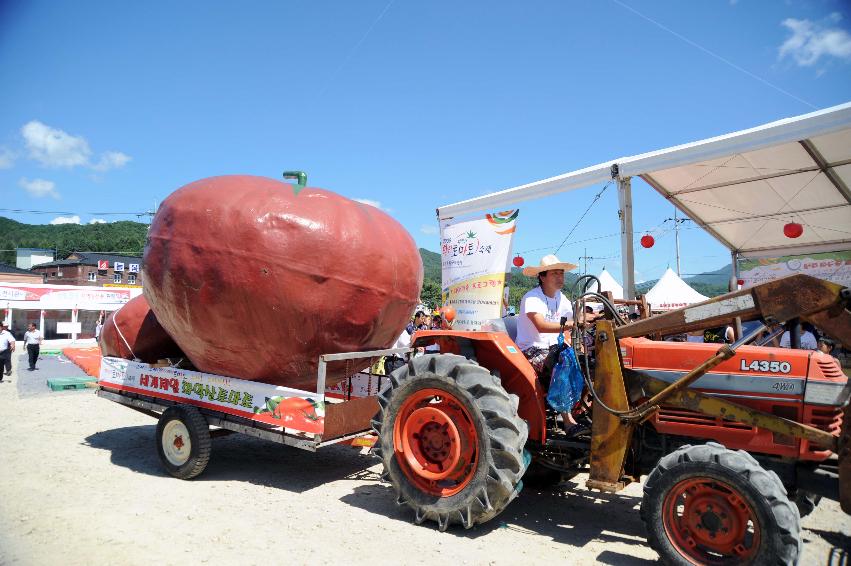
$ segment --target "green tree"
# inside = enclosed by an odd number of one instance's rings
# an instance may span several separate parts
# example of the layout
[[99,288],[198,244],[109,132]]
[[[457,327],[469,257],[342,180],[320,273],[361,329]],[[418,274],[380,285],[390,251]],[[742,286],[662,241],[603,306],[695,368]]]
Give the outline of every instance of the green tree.
[[439,307],[442,301],[441,288],[439,284],[430,280],[425,280],[420,296],[420,301],[431,309]]

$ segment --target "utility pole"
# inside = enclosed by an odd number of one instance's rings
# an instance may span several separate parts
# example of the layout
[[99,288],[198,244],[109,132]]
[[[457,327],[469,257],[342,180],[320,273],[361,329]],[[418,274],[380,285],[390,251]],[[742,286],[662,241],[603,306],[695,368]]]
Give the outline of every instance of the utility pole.
[[588,256],[587,253],[587,248],[588,247],[584,248],[584,255],[579,257],[579,260],[584,260],[584,264],[583,275],[587,274],[588,273],[587,266],[587,262],[590,258],[591,260],[596,259],[592,256]]
[[688,218],[678,218],[678,210],[675,206],[673,218],[669,218],[664,221],[674,221],[675,240],[676,260],[676,272],[679,277],[680,275],[680,256],[679,233],[679,225],[682,223],[691,220]]

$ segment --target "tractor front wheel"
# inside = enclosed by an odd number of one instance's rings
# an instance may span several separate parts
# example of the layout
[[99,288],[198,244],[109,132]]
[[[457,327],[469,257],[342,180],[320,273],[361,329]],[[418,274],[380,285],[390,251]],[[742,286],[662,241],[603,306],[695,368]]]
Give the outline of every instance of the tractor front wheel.
[[645,482],[640,514],[647,527],[649,545],[659,553],[664,563],[683,565],[727,563],[736,564],[796,564],[801,548],[799,511],[789,500],[777,475],[762,468],[752,456],[743,451],[731,451],[716,443],[695,446],[685,446],[662,458]]
[[406,504],[414,510],[416,521],[434,520],[442,531],[455,522],[468,528],[491,519],[504,509],[520,490],[522,477],[528,465],[528,456],[524,457],[524,447],[528,433],[527,423],[517,415],[518,397],[507,393],[498,379],[486,369],[461,356],[438,354],[414,358],[391,374],[388,387],[379,394],[379,412],[371,423],[380,438],[373,451],[384,463],[383,478],[394,486],[398,504]]

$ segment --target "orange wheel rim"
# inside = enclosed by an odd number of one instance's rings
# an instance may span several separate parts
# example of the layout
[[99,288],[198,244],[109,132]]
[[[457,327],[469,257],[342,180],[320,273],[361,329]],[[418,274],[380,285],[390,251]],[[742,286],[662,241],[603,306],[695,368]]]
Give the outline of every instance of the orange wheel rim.
[[468,411],[456,397],[445,391],[433,388],[416,391],[402,404],[394,425],[394,442],[397,460],[407,478],[421,491],[440,497],[447,497],[457,493],[467,486],[474,475],[477,466],[479,447],[476,429]]
[[679,482],[668,494],[663,502],[663,524],[669,539],[678,552],[694,564],[719,563],[730,561],[740,563],[749,560],[755,556],[760,544],[761,530],[756,514],[742,495],[728,484],[711,478],[693,478]]

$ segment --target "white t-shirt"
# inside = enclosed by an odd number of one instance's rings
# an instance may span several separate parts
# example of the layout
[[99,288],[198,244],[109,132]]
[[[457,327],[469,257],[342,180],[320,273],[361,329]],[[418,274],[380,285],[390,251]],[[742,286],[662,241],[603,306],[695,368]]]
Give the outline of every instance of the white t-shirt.
[[404,329],[402,333],[392,347],[393,349],[410,347],[410,335],[408,335],[407,331]]
[[547,348],[557,342],[558,332],[540,334],[527,315],[529,313],[541,313],[547,322],[559,323],[562,317],[567,317],[569,323],[573,318],[572,304],[560,290],[555,297],[546,297],[540,285],[527,292],[522,299],[520,307],[520,314],[517,318],[517,333],[516,344],[522,351],[533,346],[543,348]]
[[14,346],[15,340],[13,336],[10,332],[6,330],[2,330],[0,333],[0,353],[10,349]]
[[36,345],[40,344],[42,341],[42,337],[40,331],[37,329],[32,331],[27,331],[24,336],[24,344],[27,345],[33,344]]
[[[810,331],[802,331],[800,337],[800,349],[809,350],[816,350],[818,347],[815,336]],[[787,348],[791,348],[791,337],[789,331],[785,331],[780,340],[780,347]]]

